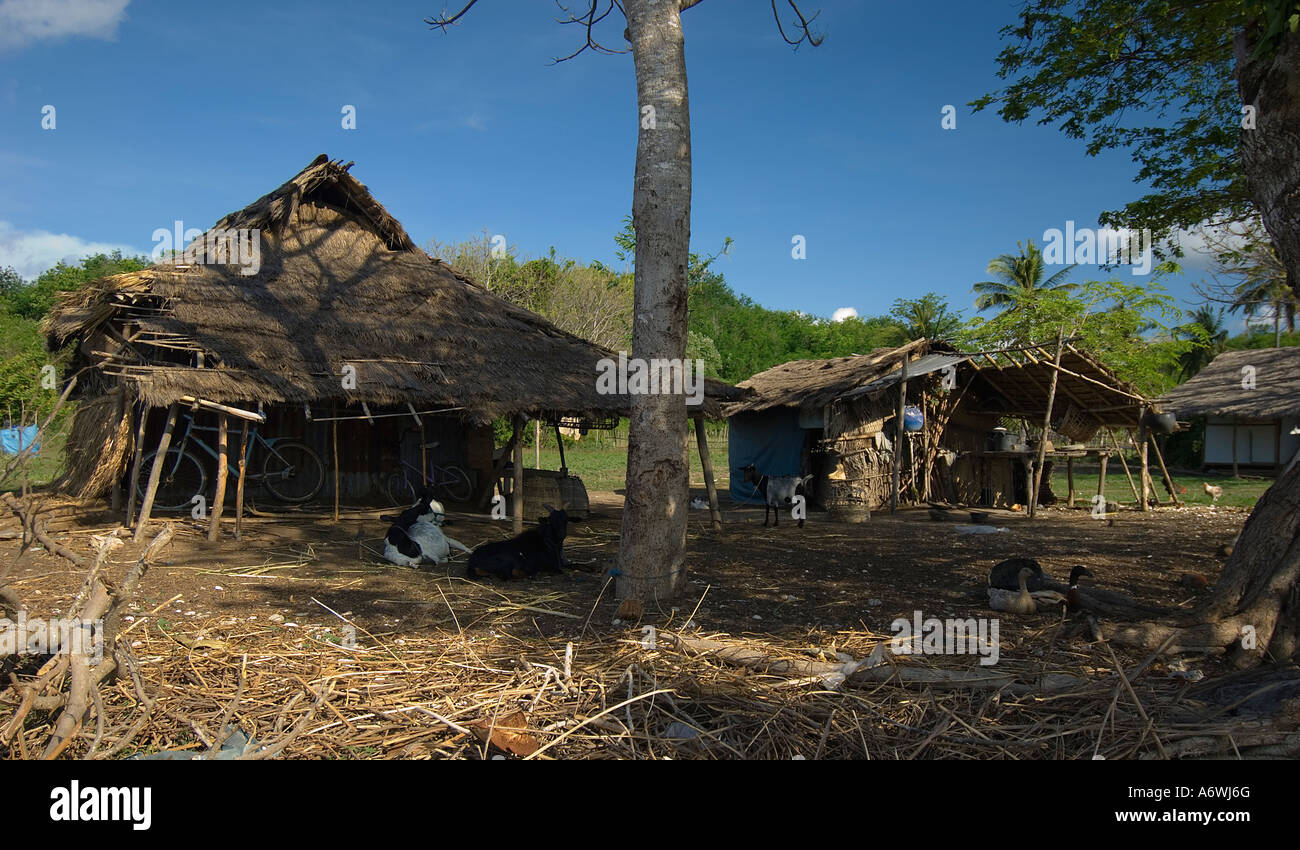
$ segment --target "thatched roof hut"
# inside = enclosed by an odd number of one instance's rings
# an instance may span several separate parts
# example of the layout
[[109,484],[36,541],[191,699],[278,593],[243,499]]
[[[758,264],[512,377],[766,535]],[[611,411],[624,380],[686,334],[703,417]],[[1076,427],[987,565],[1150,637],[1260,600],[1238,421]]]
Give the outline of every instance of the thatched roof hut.
[[1272,419],[1300,415],[1300,347],[1232,351],[1221,353],[1194,377],[1162,397],[1158,403],[1182,418],[1213,415],[1257,419]]
[[[991,487],[988,482],[1006,470],[988,470],[989,457],[1027,458],[1025,449],[999,453],[988,449],[990,434],[1001,421],[1021,420],[1037,433],[1048,414],[1054,372],[1056,391],[1050,411],[1054,443],[1084,443],[1102,428],[1136,429],[1148,401],[1138,390],[1088,354],[1065,342],[1058,367],[1054,345],[1032,345],[966,354],[943,342],[918,339],[896,348],[831,359],[790,361],[760,373],[737,385],[753,395],[729,405],[733,500],[754,501],[753,487],[742,482],[737,469],[750,462],[769,475],[815,475],[816,482],[808,491],[827,504],[854,502],[872,508],[892,499],[894,448],[898,445],[897,402],[904,360],[908,363],[906,402],[915,406],[924,425],[907,439],[909,464],[902,474],[916,482],[912,493],[928,499],[936,456],[947,449],[959,458],[949,475],[948,488],[961,500],[984,504],[1011,504],[1025,484],[1008,479]],[[1100,446],[1071,451],[1098,454]]]
[[[459,408],[461,419],[480,423],[517,412],[548,418],[564,415],[610,416],[628,412],[629,398],[597,392],[596,362],[610,353],[493,294],[418,248],[401,226],[342,165],[322,155],[279,188],[218,222],[209,233],[247,229],[260,231],[260,270],[249,276],[236,264],[159,264],[141,271],[105,278],[63,298],[44,326],[55,347],[80,336],[83,360],[123,380],[151,407],[164,407],[188,395],[217,402],[420,404]],[[706,384],[705,414],[719,415],[718,398],[735,397],[734,388],[712,380]],[[344,388],[343,367],[355,368],[355,388]]]
[[1204,417],[1204,463],[1209,466],[1275,468],[1300,452],[1300,434],[1294,433],[1300,426],[1300,348],[1290,347],[1223,352],[1194,377],[1161,398],[1159,404],[1185,421]]
[[[139,472],[140,450],[168,442],[161,410],[191,408],[208,417],[248,414],[277,437],[302,440],[320,456],[338,455],[334,492],[351,498],[385,490],[385,476],[415,463],[457,464],[468,467],[480,500],[488,496],[506,457],[493,445],[492,419],[527,415],[547,422],[598,425],[630,412],[630,396],[604,391],[599,362],[617,355],[497,296],[419,248],[402,227],[340,163],[321,155],[276,190],[220,220],[178,258],[136,272],[103,278],[64,296],[43,325],[52,348],[78,344],[71,367],[80,372],[78,388],[84,400],[73,427],[63,488],[88,496],[101,494],[121,478],[133,453],[132,480]],[[686,408],[692,416],[720,417],[722,401],[740,397],[741,391],[719,381],[705,380],[703,403]],[[421,438],[413,448],[407,429],[415,421]]]

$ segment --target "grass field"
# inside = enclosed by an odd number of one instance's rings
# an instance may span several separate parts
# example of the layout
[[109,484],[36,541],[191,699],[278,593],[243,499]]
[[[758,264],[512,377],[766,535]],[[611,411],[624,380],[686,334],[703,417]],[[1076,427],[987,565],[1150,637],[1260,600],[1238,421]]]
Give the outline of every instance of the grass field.
[[[1186,488],[1187,492],[1177,494],[1184,504],[1209,506],[1212,498],[1205,493],[1202,486],[1203,482],[1223,487],[1224,493],[1218,504],[1224,506],[1251,508],[1272,483],[1272,478],[1241,478],[1171,470],[1175,484]],[[1126,505],[1137,504],[1122,467],[1116,462],[1108,466],[1106,484],[1106,499]],[[1097,491],[1098,475],[1096,471],[1082,472],[1075,470],[1076,503],[1088,504]],[[1053,466],[1052,491],[1064,501],[1069,491],[1066,470]],[[1153,472],[1153,487],[1158,498],[1165,504],[1169,499],[1158,469]],[[1140,487],[1137,465],[1131,462],[1130,467],[1134,483]]]
[[[581,477],[587,490],[620,491],[625,487],[627,456],[625,433],[617,446],[607,440],[604,444],[591,440],[584,440],[574,445],[565,445],[565,457],[569,471]],[[708,433],[709,448],[716,484],[720,492],[729,488],[728,450],[725,430]],[[693,429],[689,439],[690,483],[692,487],[703,487],[705,483]],[[558,451],[552,442],[543,446],[541,452],[541,469],[558,469],[560,464]],[[525,466],[531,468],[535,463],[535,448],[525,447],[524,456]]]

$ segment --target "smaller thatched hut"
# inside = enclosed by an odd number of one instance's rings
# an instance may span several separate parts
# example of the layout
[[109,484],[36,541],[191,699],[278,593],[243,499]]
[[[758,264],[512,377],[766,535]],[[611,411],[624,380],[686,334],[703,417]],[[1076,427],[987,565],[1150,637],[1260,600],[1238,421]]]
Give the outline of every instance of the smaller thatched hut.
[[[941,342],[919,339],[898,347],[849,357],[794,361],[776,366],[737,385],[753,395],[729,406],[733,500],[758,502],[752,487],[742,481],[738,470],[750,462],[769,475],[815,475],[809,498],[829,506],[856,505],[873,510],[897,500],[945,500],[973,505],[1008,507],[1029,502],[1030,469],[1038,460],[1024,438],[1039,433],[1052,413],[1044,468],[1055,459],[1110,455],[1095,439],[1103,429],[1138,429],[1147,399],[1090,356],[1067,343],[1062,348],[1059,366],[1046,346],[1029,346],[969,354]],[[1020,439],[1002,447],[991,444],[994,429],[1013,424]],[[899,406],[912,408],[913,427],[899,429]],[[1070,452],[1056,450],[1069,442]]]
[[1211,467],[1274,469],[1300,452],[1300,434],[1291,433],[1300,427],[1300,347],[1232,351],[1220,354],[1198,374],[1160,399],[1160,405],[1183,420],[1204,419],[1204,465]]

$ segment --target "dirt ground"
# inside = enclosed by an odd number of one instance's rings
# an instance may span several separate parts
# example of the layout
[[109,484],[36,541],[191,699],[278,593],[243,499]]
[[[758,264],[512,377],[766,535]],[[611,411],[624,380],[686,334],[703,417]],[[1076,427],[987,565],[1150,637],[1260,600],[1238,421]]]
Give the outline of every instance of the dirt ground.
[[[690,511],[687,590],[671,604],[648,607],[641,621],[616,627],[693,623],[705,631],[768,637],[805,644],[842,644],[855,633],[889,633],[889,623],[920,609],[925,617],[986,616],[985,587],[989,567],[1006,557],[1036,557],[1051,576],[1064,581],[1074,563],[1087,565],[1096,577],[1087,582],[1160,606],[1191,608],[1207,590],[1188,589],[1178,581],[1185,572],[1203,573],[1213,585],[1225,560],[1218,548],[1232,541],[1247,516],[1245,510],[1190,508],[1114,514],[1114,524],[1092,518],[1086,509],[1047,508],[1033,521],[1012,512],[995,512],[991,524],[1006,531],[983,535],[960,534],[957,524],[931,521],[925,509],[910,509],[855,525],[832,523],[824,513],[812,512],[804,529],[788,519],[777,528],[763,528],[761,509],[724,503],[724,530],[711,532],[706,511]],[[340,622],[326,606],[378,637],[422,634],[435,629],[508,629],[562,639],[589,628],[611,629],[616,605],[606,579],[617,545],[621,497],[613,493],[592,493],[592,517],[571,523],[565,552],[577,568],[567,573],[505,583],[464,579],[464,557],[428,572],[394,566],[376,557],[386,525],[373,513],[346,513],[337,525],[331,520],[248,518],[240,541],[228,529],[219,542],[208,543],[197,522],[176,520],[178,534],[148,576],[135,612],[166,630],[193,631],[193,624],[337,631]],[[9,582],[26,600],[34,616],[59,616],[85,574],[35,545],[17,558],[18,540],[0,540],[0,563],[13,564]],[[106,509],[81,509],[49,519],[50,532],[76,551],[88,552],[90,537],[118,527]],[[445,532],[469,545],[508,536],[508,525],[453,514]],[[1004,653],[1056,621],[1051,614],[1002,620]],[[457,594],[504,601],[461,618],[446,599],[452,586]],[[122,574],[144,548],[129,543],[111,556],[110,571]]]

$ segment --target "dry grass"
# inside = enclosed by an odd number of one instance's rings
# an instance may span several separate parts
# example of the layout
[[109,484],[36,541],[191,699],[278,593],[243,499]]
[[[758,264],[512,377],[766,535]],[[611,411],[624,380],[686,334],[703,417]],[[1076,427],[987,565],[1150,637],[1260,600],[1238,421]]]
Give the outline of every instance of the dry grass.
[[[1191,720],[1176,683],[1135,677],[1132,694],[1111,667],[1101,665],[1105,645],[1072,648],[1055,640],[1042,661],[1000,663],[994,672],[1016,678],[1002,689],[849,680],[848,686],[832,690],[820,675],[774,674],[729,664],[715,655],[680,652],[661,639],[651,648],[640,629],[582,626],[572,640],[512,630],[505,622],[519,612],[556,613],[557,594],[510,594],[460,579],[439,584],[444,626],[420,635],[378,634],[359,628],[353,619],[320,604],[323,625],[228,619],[186,624],[183,634],[143,615],[124,630],[137,671],[103,690],[104,724],[94,758],[178,748],[200,754],[226,738],[218,730],[238,727],[268,748],[260,754],[297,758],[484,758],[504,752],[485,738],[528,758],[742,758],[746,759],[841,758],[1073,759],[1150,757],[1186,738],[1229,740],[1230,721]],[[802,664],[845,652],[862,659],[885,635],[845,631],[839,645],[827,650],[719,639]],[[886,659],[900,671],[989,671],[966,657]],[[33,712],[12,754],[36,750],[50,720]],[[67,754],[84,757],[94,736],[88,732]],[[492,726],[523,726],[527,726],[504,738]],[[1037,687],[1055,677],[1058,689]]]

